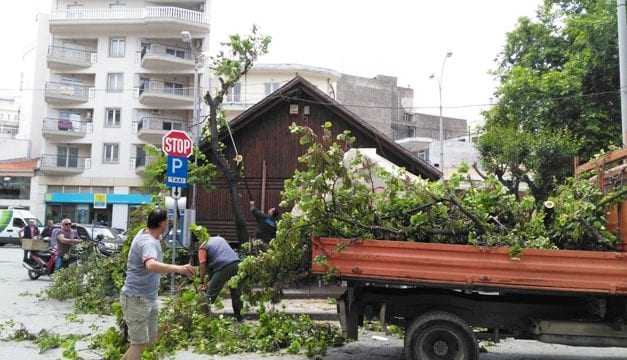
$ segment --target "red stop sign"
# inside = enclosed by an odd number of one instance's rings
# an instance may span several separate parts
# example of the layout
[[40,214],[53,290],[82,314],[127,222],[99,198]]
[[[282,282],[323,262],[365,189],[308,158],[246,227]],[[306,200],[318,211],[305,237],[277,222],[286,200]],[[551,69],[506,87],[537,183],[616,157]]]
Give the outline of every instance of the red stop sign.
[[178,130],[171,130],[166,133],[162,139],[162,148],[163,152],[169,156],[180,157],[188,157],[192,155],[193,149],[193,140],[186,132]]

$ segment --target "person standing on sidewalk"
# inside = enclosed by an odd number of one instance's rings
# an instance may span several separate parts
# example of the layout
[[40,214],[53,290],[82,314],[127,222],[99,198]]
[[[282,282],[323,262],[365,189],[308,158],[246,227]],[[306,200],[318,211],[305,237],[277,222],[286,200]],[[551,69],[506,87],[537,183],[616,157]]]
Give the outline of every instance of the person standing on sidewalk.
[[[206,292],[207,301],[210,305],[215,302],[224,286],[238,271],[239,258],[237,254],[223,237],[218,236],[214,236],[199,246],[198,254],[199,266],[199,272],[201,285],[200,289]],[[241,311],[242,307],[240,289],[229,287],[234,315],[237,321],[242,321]],[[205,281],[205,273],[211,272],[208,284]]]
[[123,318],[127,325],[130,346],[122,359],[129,360],[140,360],[146,347],[155,343],[158,339],[158,311],[157,298],[160,281],[160,274],[171,273],[176,273],[190,277],[194,275],[195,271],[192,265],[172,265],[163,263],[163,255],[160,241],[160,237],[167,232],[168,227],[167,212],[162,209],[155,209],[149,215],[147,221],[147,228],[140,231],[133,240],[128,255],[126,277],[120,296],[120,301],[123,313]]

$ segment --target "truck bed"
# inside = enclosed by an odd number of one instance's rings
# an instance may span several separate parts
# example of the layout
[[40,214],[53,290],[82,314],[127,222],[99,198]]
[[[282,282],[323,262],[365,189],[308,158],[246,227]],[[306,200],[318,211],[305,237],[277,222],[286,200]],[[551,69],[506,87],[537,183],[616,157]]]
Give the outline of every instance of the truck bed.
[[397,241],[326,238],[313,238],[312,260],[322,256],[326,257],[326,264],[313,261],[312,268],[313,273],[322,274],[333,268],[342,280],[376,280],[411,285],[438,285],[466,289],[512,289],[606,295],[627,295],[627,258],[624,253],[615,252],[527,249],[517,258],[512,258],[507,247],[479,247],[467,245],[439,244]]

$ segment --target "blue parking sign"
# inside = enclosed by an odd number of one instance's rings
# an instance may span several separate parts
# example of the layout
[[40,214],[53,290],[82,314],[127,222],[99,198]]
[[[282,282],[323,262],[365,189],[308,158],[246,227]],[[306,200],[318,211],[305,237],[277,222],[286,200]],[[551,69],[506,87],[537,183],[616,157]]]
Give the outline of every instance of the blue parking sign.
[[171,188],[176,187],[185,188],[187,187],[188,165],[188,159],[183,157],[179,157],[167,156],[167,169],[165,183],[167,187]]

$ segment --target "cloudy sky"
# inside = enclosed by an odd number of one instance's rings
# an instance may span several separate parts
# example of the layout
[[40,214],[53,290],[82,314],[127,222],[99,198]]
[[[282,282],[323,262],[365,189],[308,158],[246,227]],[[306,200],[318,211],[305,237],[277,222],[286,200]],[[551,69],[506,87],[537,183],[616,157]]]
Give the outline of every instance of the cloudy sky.
[[[261,60],[267,63],[297,63],[331,68],[349,74],[371,77],[380,74],[398,77],[400,85],[413,87],[415,94],[414,105],[417,111],[437,114],[439,101],[436,81],[429,80],[430,73],[439,72],[445,52],[452,51],[453,55],[447,62],[444,77],[444,95],[445,115],[467,118],[476,123],[481,119],[480,113],[486,106],[469,106],[489,103],[495,86],[492,76],[488,72],[494,68],[494,59],[503,46],[506,32],[513,29],[519,16],[533,16],[541,0],[389,0],[385,1],[363,0],[328,0],[306,1],[284,0],[213,0],[211,5],[212,25],[212,52],[218,51],[219,44],[230,33],[248,31],[253,23],[273,38],[269,54]],[[49,11],[50,0],[23,0],[18,2],[2,1],[0,11],[0,42],[4,48],[0,61],[0,96],[10,94],[12,89],[18,89],[23,54],[34,45],[36,13]]]

